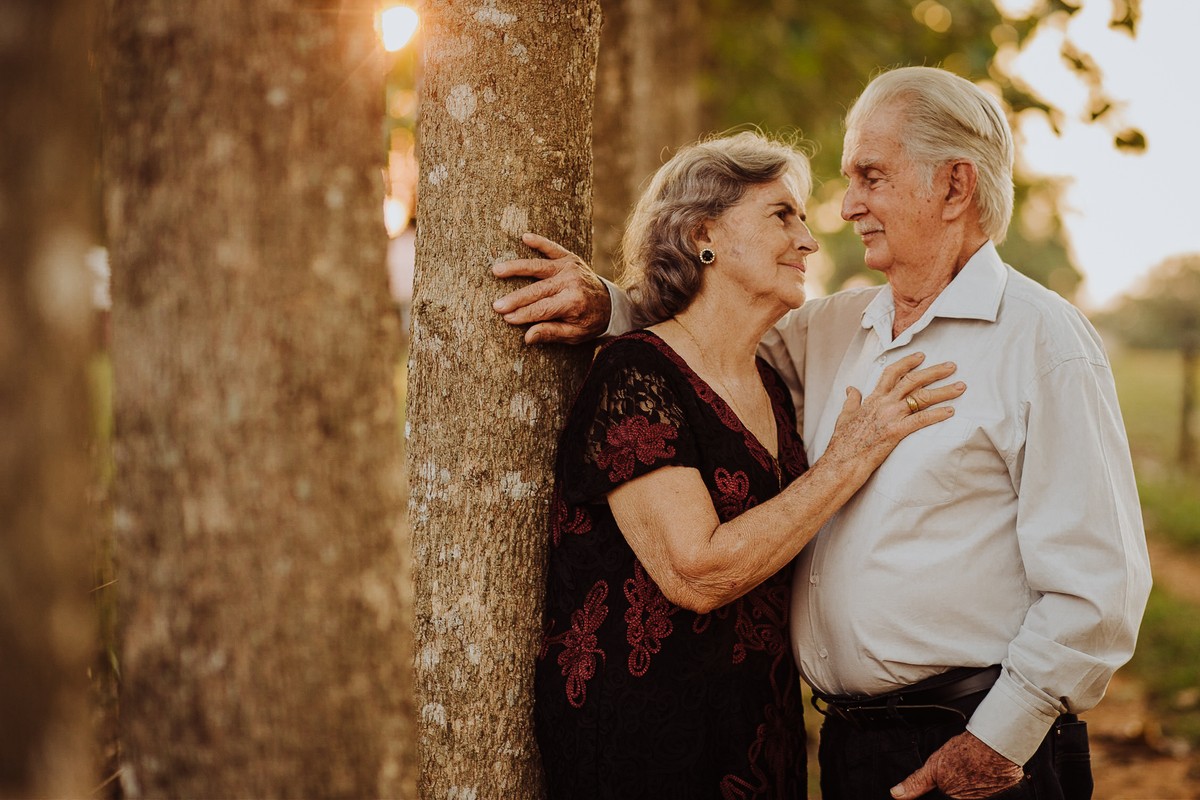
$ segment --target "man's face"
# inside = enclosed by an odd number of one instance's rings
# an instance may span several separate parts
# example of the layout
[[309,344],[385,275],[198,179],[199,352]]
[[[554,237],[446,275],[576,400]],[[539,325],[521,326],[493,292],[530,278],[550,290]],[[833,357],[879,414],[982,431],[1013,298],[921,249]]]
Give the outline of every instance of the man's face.
[[[924,270],[934,266],[944,228],[937,193],[926,188],[920,167],[906,155],[902,142],[905,126],[900,110],[894,104],[880,109],[846,133],[841,170],[849,182],[842,206],[842,217],[853,224],[866,249],[865,260],[869,267],[889,274],[898,267]],[[936,172],[934,186],[939,185]]]

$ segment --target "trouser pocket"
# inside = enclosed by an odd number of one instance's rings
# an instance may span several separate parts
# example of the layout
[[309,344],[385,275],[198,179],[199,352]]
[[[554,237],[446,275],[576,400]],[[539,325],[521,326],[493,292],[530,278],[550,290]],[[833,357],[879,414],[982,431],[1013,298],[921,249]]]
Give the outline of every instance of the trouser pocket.
[[1074,714],[1061,715],[1051,730],[1054,769],[1058,777],[1065,800],[1091,800],[1093,789],[1093,780],[1090,762],[1090,753],[1086,723],[1079,720]]

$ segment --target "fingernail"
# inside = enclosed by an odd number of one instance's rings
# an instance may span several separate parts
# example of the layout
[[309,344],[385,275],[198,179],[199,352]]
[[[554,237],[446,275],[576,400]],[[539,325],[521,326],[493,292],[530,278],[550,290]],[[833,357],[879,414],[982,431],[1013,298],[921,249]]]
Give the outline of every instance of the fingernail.
[[493,302],[492,306],[494,310],[498,312],[503,313],[503,304],[498,300]]
[[902,786],[894,786],[890,791],[891,795],[896,798],[902,798],[905,796],[905,792]]
[[955,384],[955,388],[960,389],[958,390],[963,390],[967,387],[965,383],[960,381]]

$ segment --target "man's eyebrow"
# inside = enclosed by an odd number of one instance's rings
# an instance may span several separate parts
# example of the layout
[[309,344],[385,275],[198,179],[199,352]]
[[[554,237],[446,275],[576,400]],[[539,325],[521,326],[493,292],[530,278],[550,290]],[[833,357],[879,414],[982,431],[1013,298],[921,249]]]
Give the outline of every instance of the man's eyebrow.
[[[861,158],[853,163],[853,169],[857,172],[864,172],[876,167],[879,162],[878,158],[871,156]],[[848,177],[848,173],[844,167],[841,171],[842,177]]]

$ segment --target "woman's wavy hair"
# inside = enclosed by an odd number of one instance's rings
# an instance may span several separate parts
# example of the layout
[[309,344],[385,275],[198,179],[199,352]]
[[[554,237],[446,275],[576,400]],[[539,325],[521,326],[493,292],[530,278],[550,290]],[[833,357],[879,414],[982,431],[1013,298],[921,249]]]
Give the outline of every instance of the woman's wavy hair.
[[703,267],[694,238],[704,224],[713,222],[742,199],[749,188],[768,183],[786,174],[794,178],[799,196],[807,197],[813,187],[808,157],[791,142],[773,139],[756,132],[744,131],[734,134],[714,137],[683,147],[657,171],[635,205],[625,231],[620,252],[621,274],[619,282],[632,301],[634,326],[644,327],[661,322],[686,309],[700,289]]

